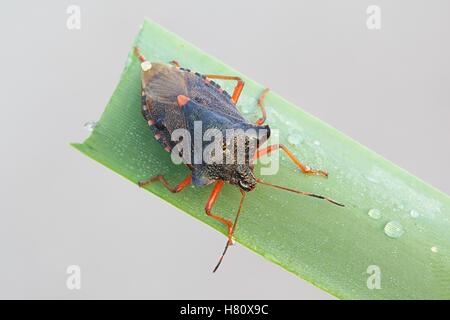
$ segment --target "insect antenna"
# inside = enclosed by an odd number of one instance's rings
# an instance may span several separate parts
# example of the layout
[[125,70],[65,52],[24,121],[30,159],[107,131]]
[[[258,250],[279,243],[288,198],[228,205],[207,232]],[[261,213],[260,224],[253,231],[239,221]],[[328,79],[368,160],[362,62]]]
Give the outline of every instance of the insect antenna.
[[232,242],[231,236],[234,231],[238,221],[238,219],[240,215],[241,210],[245,195],[245,192],[241,189],[240,189],[242,197],[241,195],[241,197],[239,206],[234,223],[233,222],[232,232],[227,240],[224,250],[217,264],[213,270],[213,272],[214,274],[221,264],[222,261],[228,249],[228,248]]
[[324,200],[341,207],[345,207],[345,205],[337,202],[334,200],[330,198],[312,193],[303,191],[301,191],[277,185],[266,182],[259,179],[256,179],[257,182],[266,185],[295,193],[302,195],[308,196]]

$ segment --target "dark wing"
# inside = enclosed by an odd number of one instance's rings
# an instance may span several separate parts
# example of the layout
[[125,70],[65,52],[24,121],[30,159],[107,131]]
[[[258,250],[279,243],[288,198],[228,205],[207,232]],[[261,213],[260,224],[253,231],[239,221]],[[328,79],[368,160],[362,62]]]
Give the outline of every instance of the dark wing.
[[187,95],[188,93],[184,74],[172,67],[160,64],[154,64],[155,70],[144,89],[148,111],[151,117],[155,122],[160,124],[166,130],[169,137],[174,130],[180,128],[186,128],[185,120],[180,108],[177,103],[177,95]]
[[230,95],[219,86],[218,84],[211,80],[206,80],[206,77],[198,73],[186,71],[186,82],[188,91],[187,96],[197,103],[213,112],[225,115],[234,119],[239,122],[246,121],[239,112],[231,99]]

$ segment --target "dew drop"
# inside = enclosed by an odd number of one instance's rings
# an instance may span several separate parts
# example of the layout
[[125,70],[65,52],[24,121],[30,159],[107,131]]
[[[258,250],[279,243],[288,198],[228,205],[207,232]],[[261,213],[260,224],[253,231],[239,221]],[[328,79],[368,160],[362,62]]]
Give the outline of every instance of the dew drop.
[[384,232],[388,237],[393,238],[400,238],[404,233],[405,232],[403,226],[397,221],[391,221],[387,223],[384,228]]
[[89,121],[87,122],[82,126],[85,128],[85,129],[91,132],[92,132],[97,125],[97,122],[95,121]]
[[313,142],[316,146],[319,146],[321,144],[320,141],[316,140]]
[[368,211],[368,215],[372,218],[377,220],[381,218],[381,211],[379,209],[373,208]]
[[296,146],[299,146],[303,141],[303,139],[300,134],[296,133],[293,133],[289,134],[287,139],[289,144]]
[[431,247],[431,251],[435,253],[439,252],[438,251],[438,248],[436,246],[432,246],[434,247]]
[[419,212],[413,209],[413,210],[410,211],[410,216],[413,218],[418,218],[420,216]]

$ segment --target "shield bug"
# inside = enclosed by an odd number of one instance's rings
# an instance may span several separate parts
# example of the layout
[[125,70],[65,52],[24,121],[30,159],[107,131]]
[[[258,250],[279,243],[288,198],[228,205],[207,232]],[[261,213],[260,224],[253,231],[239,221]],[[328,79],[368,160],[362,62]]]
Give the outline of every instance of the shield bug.
[[[260,157],[277,150],[283,151],[303,173],[328,177],[328,172],[320,170],[315,170],[300,162],[286,146],[279,144],[262,147],[270,135],[270,126],[264,125],[266,118],[264,101],[269,89],[263,91],[257,103],[262,115],[254,125],[246,120],[237,109],[236,104],[245,84],[239,77],[222,75],[204,75],[181,67],[175,60],[168,64],[147,61],[136,47],[135,53],[141,62],[142,104],[142,115],[152,130],[155,137],[166,151],[178,154],[192,172],[185,179],[172,188],[162,175],[157,175],[138,183],[141,187],[158,180],[172,193],[180,192],[189,185],[202,186],[215,184],[205,206],[205,211],[208,216],[221,222],[227,227],[228,235],[225,248],[213,272],[217,270],[228,248],[233,242],[233,236],[246,192],[252,191],[258,183],[303,195],[325,200],[339,206],[345,206],[324,196],[288,188],[263,181],[254,175],[254,161]],[[224,133],[234,130],[230,137],[219,141],[221,145],[214,149],[215,159],[227,159],[232,161],[196,161],[197,153],[203,154],[206,148],[205,144],[196,145],[191,141],[186,148],[180,150],[177,142],[172,139],[174,133],[181,129],[185,130],[188,138],[196,135],[195,128],[198,123],[202,124],[201,134],[205,134],[206,130],[214,129],[220,133]],[[225,182],[237,186],[241,193],[240,203],[234,222],[212,212],[212,208]],[[237,83],[231,96],[212,79],[236,81]]]

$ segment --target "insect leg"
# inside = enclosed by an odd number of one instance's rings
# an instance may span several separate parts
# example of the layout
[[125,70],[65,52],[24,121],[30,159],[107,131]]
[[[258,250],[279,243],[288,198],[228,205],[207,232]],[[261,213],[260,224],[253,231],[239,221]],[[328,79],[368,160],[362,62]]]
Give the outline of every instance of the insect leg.
[[240,77],[234,76],[214,75],[204,75],[207,77],[211,79],[230,80],[236,80],[237,82],[237,84],[234,89],[231,99],[232,100],[234,104],[236,104],[242,91],[244,87],[244,83]]
[[179,61],[173,60],[169,62],[171,63],[169,64],[172,64],[178,68],[182,67],[181,66],[178,62]]
[[141,62],[145,62],[146,60],[146,59],[141,53],[139,48],[138,47],[134,47],[134,52],[135,54]]
[[319,175],[327,177],[328,175],[327,171],[317,170],[311,169],[310,167],[301,163],[295,156],[292,152],[287,149],[287,147],[281,144],[276,144],[267,147],[263,149],[257,151],[257,152],[254,159],[256,159],[266,154],[268,154],[275,150],[279,150],[279,149],[283,150],[294,163],[300,168],[303,173],[308,174],[312,174]]
[[142,187],[148,184],[157,180],[161,181],[161,182],[170,192],[175,193],[179,192],[182,190],[191,183],[192,179],[192,175],[188,175],[184,180],[174,187],[172,189],[168,183],[165,178],[161,175],[157,175],[150,178],[146,180],[140,181],[138,183],[139,186]]
[[257,125],[263,125],[266,119],[266,113],[264,105],[264,101],[269,90],[268,88],[265,88],[259,97],[257,102],[258,106],[260,109],[262,114],[261,116],[256,122]]
[[211,194],[205,206],[205,211],[207,215],[221,222],[227,226],[228,230],[228,239],[229,243],[232,243],[232,239],[231,239],[233,231],[233,223],[229,220],[214,214],[211,211],[212,207],[216,201],[217,197],[221,190],[224,184],[224,181],[220,180],[215,183],[215,184]]

